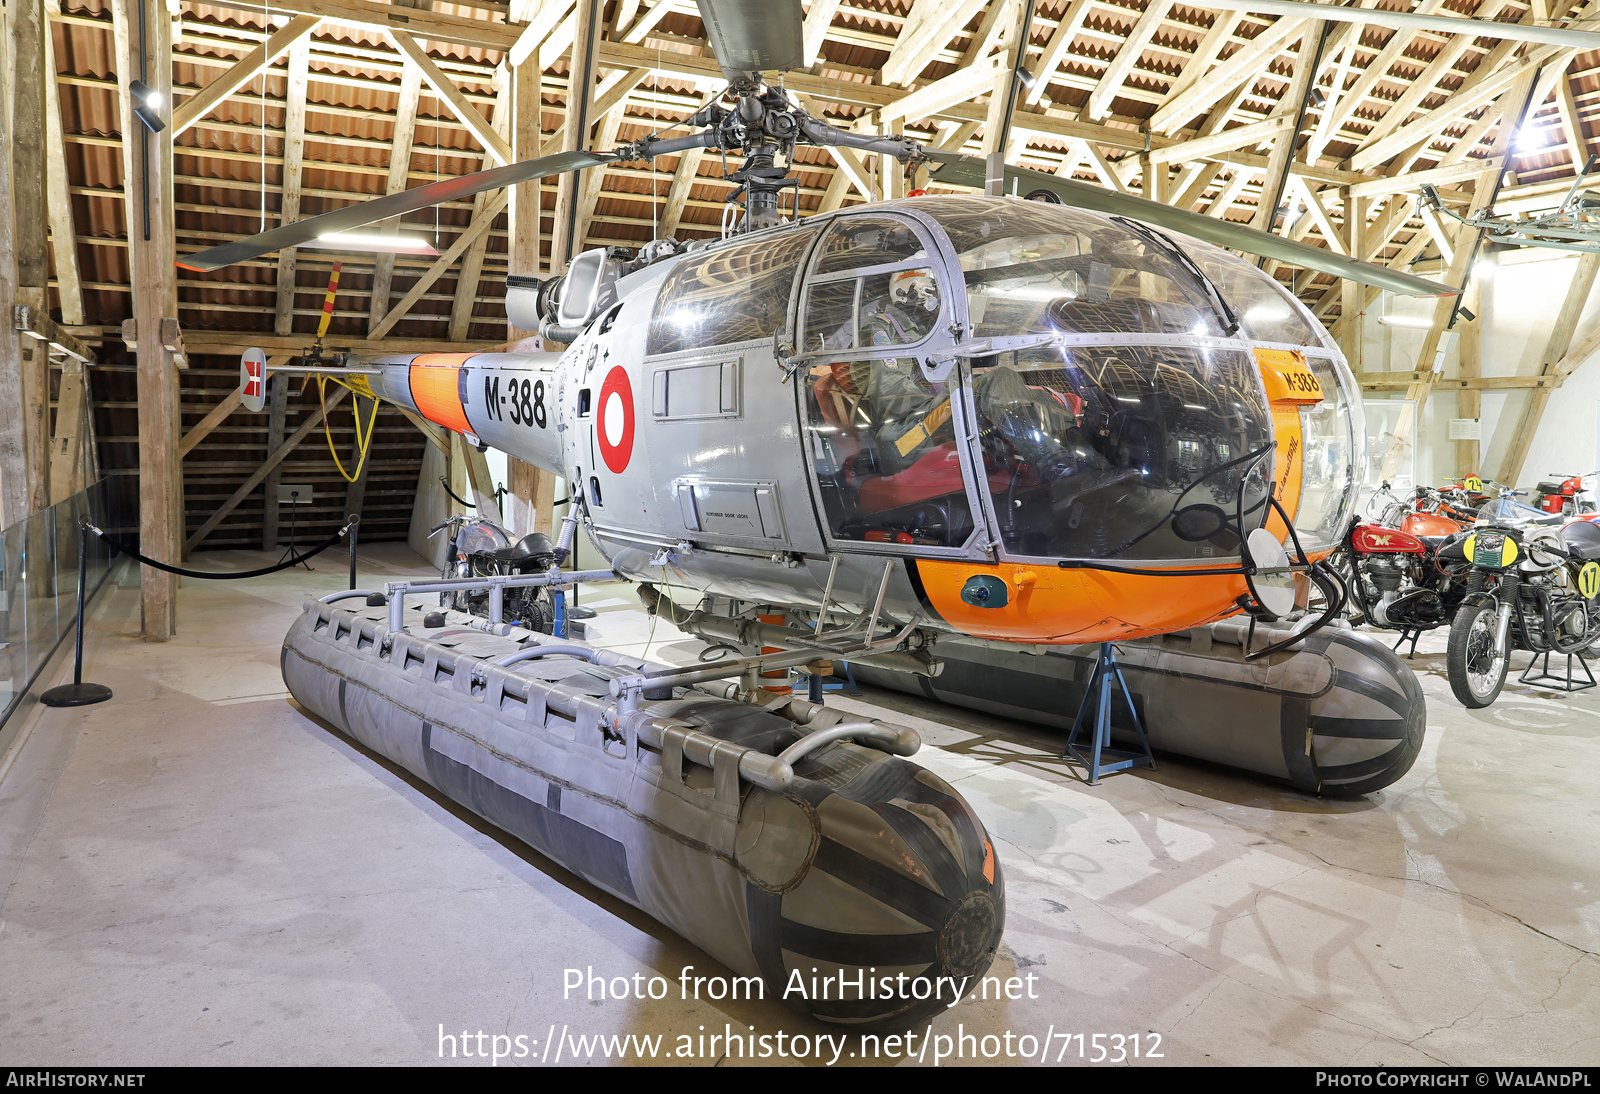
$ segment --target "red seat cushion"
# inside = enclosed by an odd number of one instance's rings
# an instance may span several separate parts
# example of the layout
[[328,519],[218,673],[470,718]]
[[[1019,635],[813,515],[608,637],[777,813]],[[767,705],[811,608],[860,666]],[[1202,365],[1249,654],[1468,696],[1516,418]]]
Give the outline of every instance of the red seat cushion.
[[[859,485],[860,508],[863,513],[883,512],[936,497],[965,492],[959,455],[953,442],[947,442],[924,455],[908,468],[896,474],[867,479]],[[1009,468],[1001,468],[990,472],[989,484],[992,491],[1005,491],[1010,484],[1012,473]]]

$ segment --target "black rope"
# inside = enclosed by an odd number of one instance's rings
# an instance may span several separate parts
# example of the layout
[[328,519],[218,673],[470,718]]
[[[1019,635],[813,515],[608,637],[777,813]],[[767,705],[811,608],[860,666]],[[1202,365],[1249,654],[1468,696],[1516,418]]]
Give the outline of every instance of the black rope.
[[227,580],[260,577],[296,566],[327,549],[344,537],[350,526],[346,525],[318,546],[276,565],[255,570],[239,572],[212,572],[191,570],[173,566],[150,558],[124,544],[117,538],[89,523],[88,529],[104,540],[115,550],[143,564],[168,573],[190,578]]
[[475,504],[460,497],[451,490],[445,477],[441,476],[439,479],[442,487],[450,498],[466,508],[476,508]]

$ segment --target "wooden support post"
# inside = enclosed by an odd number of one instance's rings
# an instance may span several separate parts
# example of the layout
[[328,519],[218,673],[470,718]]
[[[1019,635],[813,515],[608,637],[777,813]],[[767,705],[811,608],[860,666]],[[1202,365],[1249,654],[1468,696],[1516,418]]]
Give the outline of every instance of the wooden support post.
[[[287,225],[300,219],[310,37],[302,36],[291,47],[288,56],[284,155],[279,225]],[[275,334],[285,337],[293,332],[293,312],[295,297],[297,251],[293,247],[279,251],[276,283]]]
[[[541,235],[542,205],[542,180],[534,180],[514,187],[508,231],[509,273],[531,277],[542,272]],[[510,139],[518,161],[539,156],[542,139],[542,75],[535,57],[511,68],[508,74],[513,98],[510,125]],[[513,340],[524,334],[512,333],[508,336]]]
[[[1463,323],[1458,346],[1459,375],[1462,380],[1471,380],[1481,377],[1482,321],[1481,279],[1473,279],[1463,304],[1476,317]],[[1457,476],[1478,475],[1480,470],[1481,446],[1477,438],[1456,441],[1455,472]],[[1456,417],[1464,419],[1479,419],[1481,415],[1481,389],[1463,389],[1456,393],[1457,405]]]
[[[54,65],[45,66],[47,31],[42,0],[15,0],[7,12],[11,122],[8,144],[11,161],[12,220],[0,228],[11,232],[16,266],[15,304],[47,317],[49,280],[45,84],[53,81]],[[49,453],[50,446],[48,345],[38,338],[25,336],[20,339],[20,389],[12,389],[23,416],[26,486],[30,513],[50,504]],[[15,326],[10,308],[0,318],[8,328]]]
[[[593,119],[588,111],[596,73],[595,54],[600,0],[578,0],[576,5],[573,46],[569,61],[569,86],[562,151],[577,151],[587,147],[589,125]],[[577,230],[582,190],[582,172],[567,172],[558,177],[550,271],[555,274],[564,271],[569,261],[582,248]]]
[[[289,375],[280,373],[267,375],[269,421],[266,450],[269,454],[282,446],[287,432],[287,410]],[[274,467],[266,477],[263,499],[262,550],[269,552],[276,549],[279,534],[280,511],[277,499],[277,488],[281,480],[280,468]]]
[[[404,68],[400,89],[386,189],[388,195],[407,189],[414,133],[419,106],[422,72],[416,64],[408,63]],[[394,254],[379,254],[375,257],[373,279],[369,302],[368,337],[380,337],[374,331],[388,311],[394,267]]]
[[[135,115],[126,83],[136,76],[171,102],[171,24],[163,4],[144,3],[145,24],[138,23],[141,5],[135,0],[116,0],[112,3],[120,95],[124,185],[136,332],[139,452],[140,543],[143,554],[164,562],[176,563],[182,555],[182,487],[177,453],[179,413],[177,372],[163,341],[162,320],[177,317],[172,182],[171,127],[158,134],[149,133]],[[151,641],[165,641],[176,631],[176,577],[144,566],[141,579],[144,636]]]
[[1001,132],[1015,81],[1014,72],[1019,54],[1020,25],[1023,21],[1021,5],[1014,0],[995,0],[997,7],[1001,9],[1000,24],[1006,36],[1002,70],[994,78],[985,117],[982,156],[1006,151]]
[[86,427],[87,377],[83,362],[70,358],[62,368],[53,439],[51,444],[50,497],[52,504],[63,500],[83,488],[83,477]]
[[[12,126],[9,72],[6,65],[0,63],[0,318],[12,316],[17,302],[17,277],[15,241],[10,230],[14,189],[11,174],[11,159],[3,151],[9,144]],[[0,414],[0,529],[16,523],[31,513],[26,457],[27,447],[23,413]],[[17,332],[12,322],[0,322],[0,390],[19,393],[23,387],[23,346],[28,340]],[[0,42],[5,34],[4,13],[0,13]]]
[[492,477],[488,468],[485,454],[469,444],[458,434],[451,433],[452,444],[458,447],[456,454],[465,470],[474,505],[479,516],[500,526],[505,527],[505,519],[500,509]]
[[[1364,371],[1365,326],[1363,316],[1365,309],[1364,286],[1359,282],[1346,279],[1341,281],[1341,310],[1339,342],[1351,370],[1358,375]],[[1349,254],[1360,256],[1365,254],[1366,241],[1365,236],[1368,199],[1350,197],[1347,189],[1344,204],[1345,246]]]

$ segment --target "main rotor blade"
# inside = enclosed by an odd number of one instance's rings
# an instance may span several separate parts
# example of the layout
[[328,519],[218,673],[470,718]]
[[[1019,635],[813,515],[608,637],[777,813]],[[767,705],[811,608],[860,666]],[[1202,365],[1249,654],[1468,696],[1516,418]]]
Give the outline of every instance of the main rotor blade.
[[[1185,234],[1225,248],[1269,258],[1404,295],[1421,297],[1458,295],[1456,288],[1397,270],[1342,256],[1335,252],[1234,223],[1127,194],[1033,170],[1005,166],[1006,192],[1011,191],[1010,180],[1015,177],[1023,194],[1039,189],[1050,190],[1067,205],[1109,215],[1122,216]],[[926,155],[945,165],[932,171],[933,180],[957,185],[984,186],[986,173],[984,159],[929,149]]]
[[556,154],[444,180],[318,215],[184,257],[177,265],[185,269],[206,272],[286,248],[294,247],[330,234],[351,230],[368,224],[490,190],[611,162],[619,158],[613,153],[577,152]]
[[730,81],[737,84],[744,73],[775,70],[787,71],[803,67],[803,20],[800,0],[697,0],[707,37],[719,64]]

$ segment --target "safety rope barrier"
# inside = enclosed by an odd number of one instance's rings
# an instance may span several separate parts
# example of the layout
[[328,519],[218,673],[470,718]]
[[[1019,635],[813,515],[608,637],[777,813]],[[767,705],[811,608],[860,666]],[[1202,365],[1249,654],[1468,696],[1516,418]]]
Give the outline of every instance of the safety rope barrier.
[[140,552],[125,545],[118,538],[87,522],[85,526],[118,552],[143,564],[165,572],[185,577],[222,580],[243,579],[263,576],[294,567],[331,547],[346,535],[355,522],[351,521],[341,528],[320,545],[272,566],[249,571],[235,572],[213,572],[192,570],[173,566],[150,558]]

